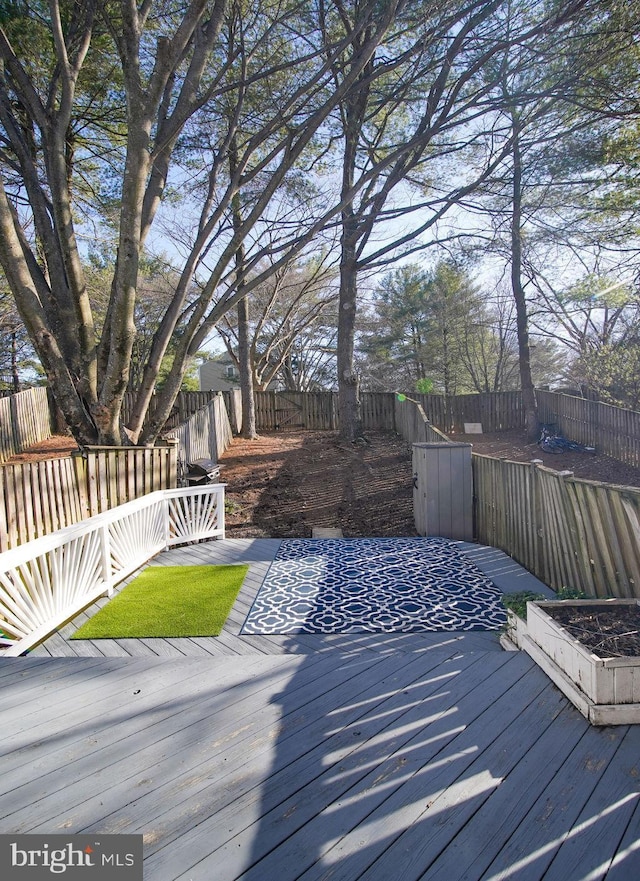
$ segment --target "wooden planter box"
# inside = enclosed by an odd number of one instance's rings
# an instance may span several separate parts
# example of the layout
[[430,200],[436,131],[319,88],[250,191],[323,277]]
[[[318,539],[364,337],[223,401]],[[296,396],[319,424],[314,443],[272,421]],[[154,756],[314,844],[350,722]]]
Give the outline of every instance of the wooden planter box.
[[[526,632],[520,636],[520,645],[538,664],[592,724],[599,725],[640,723],[640,657],[622,657],[600,658],[587,649],[544,610],[555,607],[593,605],[593,601],[572,601],[531,602],[527,604]],[[637,600],[602,600],[602,604],[639,605]]]
[[505,628],[500,637],[500,643],[505,650],[512,651],[523,649],[523,644],[524,638],[528,633],[527,622],[510,609],[507,609],[507,623]]

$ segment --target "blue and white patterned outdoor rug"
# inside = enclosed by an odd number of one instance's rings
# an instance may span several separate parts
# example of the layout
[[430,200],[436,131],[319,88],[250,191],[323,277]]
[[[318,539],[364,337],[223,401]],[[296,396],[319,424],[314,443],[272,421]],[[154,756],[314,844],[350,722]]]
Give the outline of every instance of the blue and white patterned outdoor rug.
[[493,630],[502,627],[507,619],[500,591],[451,541],[439,538],[389,538],[385,539],[295,539],[283,540],[242,628],[242,634],[396,632]]

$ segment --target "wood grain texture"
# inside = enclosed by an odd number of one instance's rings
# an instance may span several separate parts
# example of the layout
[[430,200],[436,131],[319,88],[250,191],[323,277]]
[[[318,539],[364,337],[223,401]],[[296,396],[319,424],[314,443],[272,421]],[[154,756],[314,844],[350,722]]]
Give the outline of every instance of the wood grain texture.
[[311,654],[193,659],[23,658],[0,662],[0,681],[9,700],[4,708],[0,747],[6,796],[0,804],[0,832],[143,833],[145,845],[145,875],[160,881],[254,881],[273,878],[279,881],[386,881],[390,878],[469,881],[634,878],[638,872],[640,726],[590,727],[525,654],[458,650],[454,643],[422,653],[347,651],[341,646]]

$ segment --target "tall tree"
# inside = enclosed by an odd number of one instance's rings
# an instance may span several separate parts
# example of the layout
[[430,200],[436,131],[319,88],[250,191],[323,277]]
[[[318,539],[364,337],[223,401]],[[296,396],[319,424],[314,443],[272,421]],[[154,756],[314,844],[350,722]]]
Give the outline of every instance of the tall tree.
[[[621,78],[616,76],[613,90],[603,72],[629,68],[623,53],[634,50],[628,15],[616,1],[586,8],[571,29],[557,34],[544,34],[535,46],[510,42],[495,58],[498,101],[494,136],[510,146],[507,156],[478,193],[489,196],[483,206],[493,223],[492,251],[505,259],[516,310],[520,376],[528,436],[533,440],[539,436],[530,339],[531,314],[541,310],[540,293],[550,265],[559,276],[562,272],[560,255],[571,249],[574,265],[604,231],[603,223],[595,234],[593,202],[602,182],[612,183],[609,175],[594,174],[594,132],[609,118],[627,113],[630,95],[613,96]],[[511,6],[506,20],[509,28],[513,27],[514,11]]]
[[586,394],[596,396],[610,403],[635,408],[638,402],[638,381],[636,375],[638,360],[638,327],[640,323],[640,297],[635,286],[612,277],[587,275],[564,290],[557,290],[545,277],[538,275],[538,291],[544,298],[544,309],[537,317],[541,331],[552,339],[560,341],[570,354],[565,378]]
[[[286,265],[255,289],[249,301],[250,360],[254,386],[263,391],[275,382],[292,391],[304,391],[332,387],[335,382],[335,334],[337,291],[335,283],[335,269],[322,259],[315,258]],[[238,321],[228,312],[217,328],[225,343],[227,350],[239,366],[240,334]]]
[[[280,242],[246,252],[245,276],[268,254],[273,257],[269,271],[303,247],[341,206],[325,203],[319,217],[309,217],[301,201],[280,195],[280,188],[334,108],[351,89],[394,20],[401,3],[363,2],[351,33],[328,41],[306,3],[261,3],[252,11],[234,0],[195,0],[157,4],[150,0],[139,7],[124,0],[16,1],[4,6],[0,30],[0,261],[58,404],[80,443],[121,443],[124,434],[120,416],[136,334],[134,317],[142,248],[178,217],[182,238],[174,247],[183,254],[180,275],[155,337],[128,429],[131,440],[152,443],[169,413],[186,368],[221,316],[249,291],[234,263],[238,249],[267,218],[276,196],[300,222],[283,224]],[[117,247],[106,319],[99,337],[88,291],[79,233],[108,221],[116,228]],[[144,420],[170,340],[177,339],[172,363],[153,419]],[[220,179],[235,132],[239,132],[237,166],[231,181]],[[237,192],[252,193],[240,226],[234,229],[231,204]],[[253,127],[246,95],[261,88],[263,111]],[[25,26],[32,11],[38,24],[39,52],[34,52]],[[332,87],[337,58],[346,72],[337,88]],[[231,91],[238,98],[229,120],[227,96]],[[199,297],[188,303],[195,279],[199,282]]]
[[[435,229],[452,206],[460,204],[495,168],[510,149],[510,142],[489,150],[483,167],[473,175],[451,160],[476,149],[479,144],[498,144],[491,136],[492,121],[483,128],[478,122],[487,108],[504,106],[504,101],[495,95],[501,73],[491,61],[511,44],[533,49],[540,35],[560,29],[588,3],[580,1],[555,4],[550,12],[541,6],[532,10],[529,3],[479,2],[427,3],[417,8],[409,5],[397,19],[396,27],[359,75],[359,90],[351,90],[340,103],[339,126],[342,150],[341,280],[338,337],[339,409],[342,435],[352,440],[359,432],[357,378],[353,364],[354,337],[356,324],[358,272],[388,263],[425,244],[419,237]],[[351,34],[359,3],[343,8],[340,23],[346,35]],[[374,241],[373,232],[382,222],[395,227],[384,242]],[[340,84],[344,67],[334,78]],[[506,14],[514,5],[518,14]]]
[[[365,374],[367,387],[385,390],[421,391],[426,379],[432,392],[448,395],[509,390],[519,387],[517,338],[513,304],[503,296],[490,300],[486,291],[474,284],[469,273],[449,260],[443,260],[430,271],[425,271],[417,264],[406,264],[387,274],[374,292],[372,308],[366,322],[366,330],[359,337],[359,366]],[[548,382],[559,376],[558,355],[552,343],[538,339],[534,348],[534,370],[537,381]]]

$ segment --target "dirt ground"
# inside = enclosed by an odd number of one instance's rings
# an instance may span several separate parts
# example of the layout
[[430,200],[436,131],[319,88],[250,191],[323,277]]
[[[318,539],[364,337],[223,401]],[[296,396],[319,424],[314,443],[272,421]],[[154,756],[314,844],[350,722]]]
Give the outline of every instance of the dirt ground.
[[14,464],[34,461],[44,459],[61,458],[70,455],[70,453],[78,449],[77,445],[71,436],[63,435],[55,435],[34,445],[27,450],[17,454],[8,460],[8,464]]
[[474,452],[513,461],[530,462],[535,459],[542,460],[545,467],[560,471],[572,471],[575,477],[628,486],[640,487],[640,469],[624,464],[604,454],[580,452],[568,452],[557,454],[543,452],[536,443],[528,443],[525,434],[517,429],[490,434],[476,435],[451,435],[452,440],[472,443]]
[[346,537],[416,536],[413,518],[411,450],[402,439],[391,433],[371,433],[363,444],[342,444],[335,432],[317,431],[263,434],[257,441],[247,441],[237,438],[221,458],[221,480],[227,483],[227,537],[310,537],[313,526],[340,527]]
[[[227,533],[230,538],[251,537],[310,537],[313,526],[340,527],[347,537],[384,536],[410,536],[416,534],[413,517],[411,447],[401,438],[389,432],[370,432],[361,444],[343,444],[336,432],[314,431],[268,432],[254,442],[236,438],[221,459],[221,480],[227,484]],[[475,452],[523,462],[539,459],[549,468],[573,471],[576,477],[640,487],[640,471],[604,455],[572,452],[556,455],[542,452],[536,444],[528,444],[522,432],[510,431],[483,435],[457,435],[451,439],[472,443]],[[56,436],[10,460],[16,462],[67,455],[76,446],[71,438]]]
[[[413,518],[411,448],[403,439],[391,433],[369,432],[366,444],[342,444],[335,432],[300,432],[263,434],[256,442],[236,438],[221,460],[222,468],[221,479],[226,482],[228,503],[227,528],[229,537],[267,536],[276,537],[309,537],[313,526],[338,526],[347,537],[416,535]],[[475,452],[526,462],[540,458],[548,468],[572,471],[579,477],[640,487],[640,471],[603,455],[572,452],[555,455],[542,452],[536,444],[528,445],[522,432],[505,432],[491,435],[456,436],[454,440],[471,442]]]

